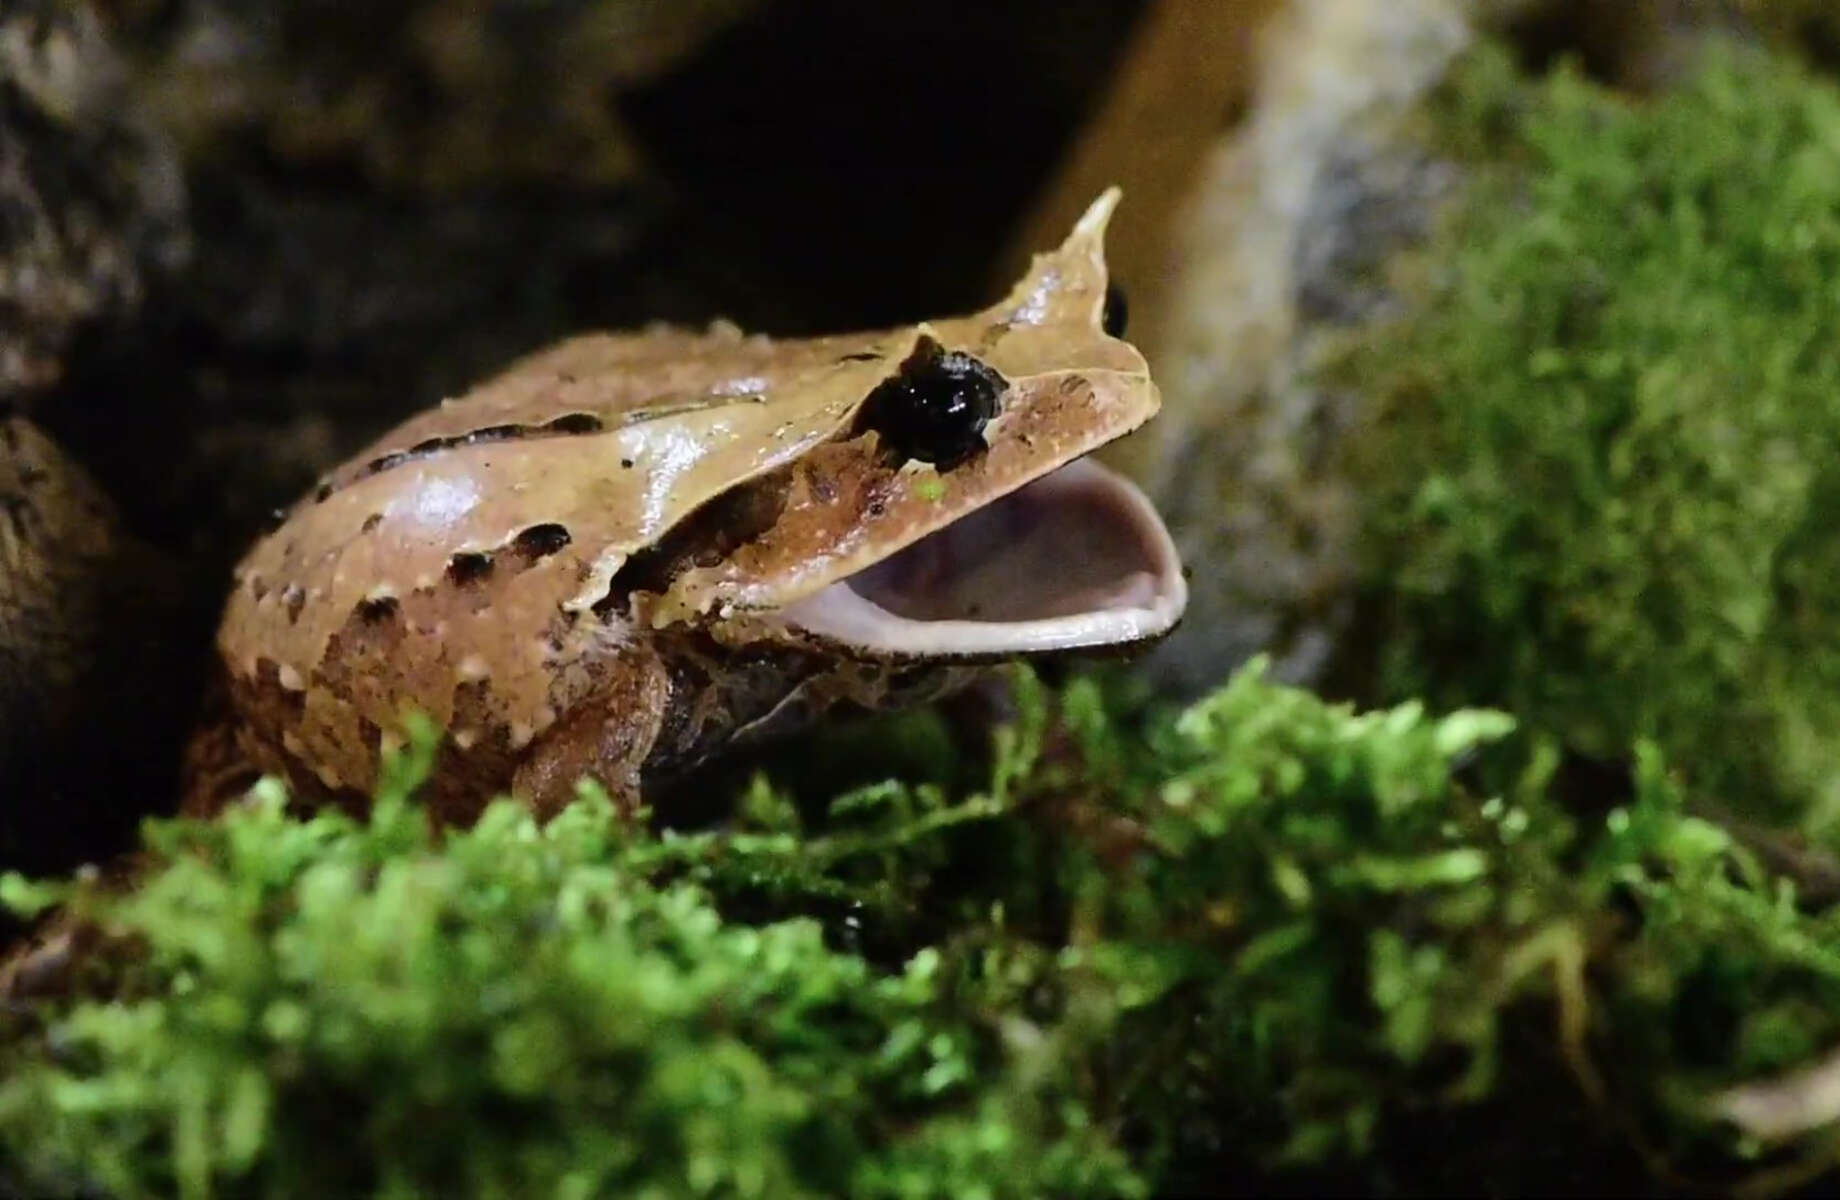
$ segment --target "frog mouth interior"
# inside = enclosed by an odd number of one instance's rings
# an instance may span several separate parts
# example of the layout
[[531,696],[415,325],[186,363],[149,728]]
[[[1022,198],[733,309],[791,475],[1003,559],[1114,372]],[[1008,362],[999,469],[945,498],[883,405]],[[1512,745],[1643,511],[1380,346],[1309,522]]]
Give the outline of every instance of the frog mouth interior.
[[783,619],[798,628],[866,651],[948,657],[999,656],[1124,645],[1157,637],[1174,627],[1186,604],[1186,587],[1176,549],[1154,508],[1133,483],[1083,458],[1056,470],[930,534],[893,555],[783,610]]

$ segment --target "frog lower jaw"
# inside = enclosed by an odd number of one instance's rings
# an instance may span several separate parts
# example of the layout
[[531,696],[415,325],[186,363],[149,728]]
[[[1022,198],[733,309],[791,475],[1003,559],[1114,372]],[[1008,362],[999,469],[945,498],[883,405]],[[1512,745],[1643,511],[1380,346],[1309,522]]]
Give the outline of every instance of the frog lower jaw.
[[1188,593],[1176,548],[1150,502],[1134,484],[1094,462],[1082,458],[970,514],[888,558],[782,610],[779,618],[792,627],[869,655],[940,658],[987,658],[1128,645],[1164,635],[1179,621]]

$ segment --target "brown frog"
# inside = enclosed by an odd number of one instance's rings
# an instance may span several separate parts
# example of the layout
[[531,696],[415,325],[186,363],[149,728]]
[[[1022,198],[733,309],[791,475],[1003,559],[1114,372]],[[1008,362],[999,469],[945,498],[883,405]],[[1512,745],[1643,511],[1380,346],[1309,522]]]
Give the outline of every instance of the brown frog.
[[[997,659],[1143,643],[1172,629],[1187,602],[1179,558],[1161,522],[1137,488],[1083,456],[1143,424],[1160,402],[1142,355],[1108,329],[1103,232],[1119,196],[1098,199],[1059,249],[1040,256],[1006,299],[975,315],[851,335],[779,342],[726,327],[580,336],[533,355],[463,396],[411,418],[324,479],[241,562],[218,636],[229,714],[200,763],[243,761],[283,777],[303,800],[363,804],[406,708],[421,710],[446,730],[427,798],[439,820],[464,822],[505,791],[550,814],[590,777],[626,803],[724,748],[792,727],[839,703],[878,708],[942,696]],[[209,812],[239,792],[248,772],[197,770],[190,810]]]

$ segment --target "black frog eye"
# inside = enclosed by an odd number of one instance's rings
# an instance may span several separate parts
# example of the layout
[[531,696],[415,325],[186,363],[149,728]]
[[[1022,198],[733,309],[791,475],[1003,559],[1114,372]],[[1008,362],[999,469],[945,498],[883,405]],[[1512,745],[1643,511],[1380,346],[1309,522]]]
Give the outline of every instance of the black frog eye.
[[972,356],[959,352],[944,352],[936,341],[924,336],[896,374],[878,385],[863,402],[859,419],[862,427],[877,429],[886,445],[899,457],[930,463],[943,472],[958,466],[985,448],[983,428],[996,414],[999,400],[1009,384],[1000,374]]
[[1103,331],[1108,337],[1119,338],[1124,336],[1128,322],[1128,303],[1124,289],[1116,283],[1108,283],[1106,290],[1102,312],[1101,323]]

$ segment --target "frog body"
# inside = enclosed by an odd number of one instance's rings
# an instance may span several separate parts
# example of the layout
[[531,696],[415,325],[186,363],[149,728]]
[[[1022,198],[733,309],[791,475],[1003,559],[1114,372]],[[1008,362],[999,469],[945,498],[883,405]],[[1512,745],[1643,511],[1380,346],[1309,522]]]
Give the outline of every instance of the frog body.
[[[1104,229],[1118,194],[1096,202],[1059,250],[1044,254],[1004,300],[979,314],[851,335],[776,341],[727,327],[581,336],[530,356],[463,396],[412,417],[324,478],[239,565],[218,637],[229,724],[208,745],[286,779],[303,799],[362,802],[408,707],[422,711],[446,731],[427,796],[438,819],[463,823],[506,790],[550,814],[589,776],[623,800],[737,742],[793,727],[842,702],[873,709],[931,699],[967,682],[985,663],[1021,655],[1133,644],[1168,632],[1187,601],[1179,563],[1166,533],[1140,492],[1082,456],[1148,421],[1159,401],[1142,355],[1105,329]],[[232,770],[198,772],[189,807],[206,811],[224,802]]]

